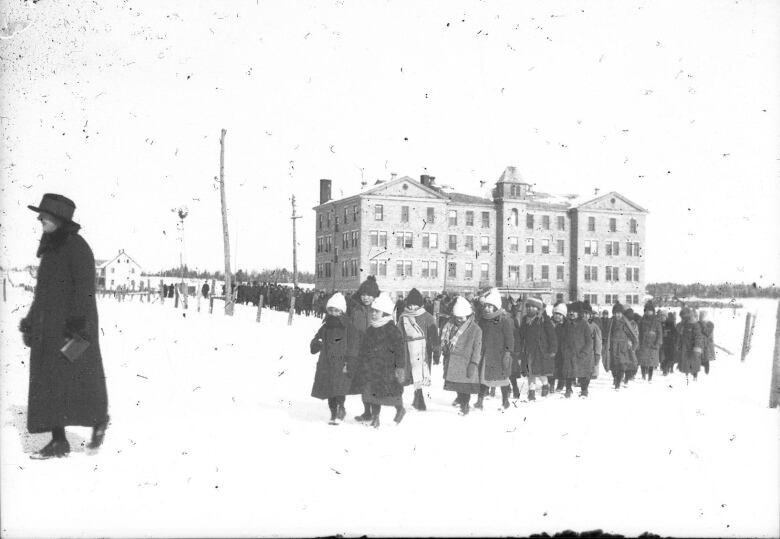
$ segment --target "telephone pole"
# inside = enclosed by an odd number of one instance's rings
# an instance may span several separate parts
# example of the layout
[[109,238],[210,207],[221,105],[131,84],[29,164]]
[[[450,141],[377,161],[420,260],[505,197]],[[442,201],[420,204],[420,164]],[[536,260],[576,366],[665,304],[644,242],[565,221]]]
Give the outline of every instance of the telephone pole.
[[225,140],[226,130],[222,128],[220,139],[220,177],[219,175],[222,218],[224,246],[225,272],[225,315],[232,316],[234,310],[232,288],[232,280],[230,264],[230,248],[227,213],[226,198],[224,179],[224,160]]
[[296,216],[296,210],[295,195],[292,195],[291,201],[292,205],[292,213],[291,217],[293,228],[293,286],[290,295],[290,307],[288,319],[288,325],[292,325],[293,316],[295,308],[295,290],[297,287],[297,280],[298,276],[297,267],[297,248],[296,225],[296,220],[302,216]]

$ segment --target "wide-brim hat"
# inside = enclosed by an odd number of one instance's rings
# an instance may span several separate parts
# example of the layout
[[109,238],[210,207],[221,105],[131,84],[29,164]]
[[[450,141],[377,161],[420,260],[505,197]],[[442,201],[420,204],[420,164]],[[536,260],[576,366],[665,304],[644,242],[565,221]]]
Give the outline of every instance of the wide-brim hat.
[[80,226],[72,220],[76,208],[75,203],[70,199],[62,195],[51,193],[46,193],[43,196],[39,206],[28,205],[28,208],[38,213],[45,212],[50,214],[68,223],[78,226]]

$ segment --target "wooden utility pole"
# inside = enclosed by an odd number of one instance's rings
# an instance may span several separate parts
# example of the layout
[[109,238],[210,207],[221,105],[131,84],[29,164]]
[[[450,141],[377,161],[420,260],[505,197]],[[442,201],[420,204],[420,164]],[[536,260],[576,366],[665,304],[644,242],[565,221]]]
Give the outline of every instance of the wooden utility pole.
[[297,270],[297,247],[296,224],[296,220],[302,216],[296,216],[296,210],[295,195],[292,195],[291,201],[292,205],[292,214],[291,218],[293,226],[293,287],[290,294],[290,307],[288,319],[288,325],[292,324],[293,317],[295,309],[295,290],[297,287],[297,279],[298,275]]
[[773,360],[770,395],[770,407],[773,408],[780,406],[780,302],[778,305],[777,314],[775,340],[775,344]]
[[234,309],[232,289],[232,282],[230,264],[230,249],[228,225],[225,188],[224,179],[224,160],[225,140],[226,130],[222,128],[220,139],[220,173],[219,180],[220,186],[221,206],[223,230],[225,269],[225,305],[224,309],[225,315],[232,316]]

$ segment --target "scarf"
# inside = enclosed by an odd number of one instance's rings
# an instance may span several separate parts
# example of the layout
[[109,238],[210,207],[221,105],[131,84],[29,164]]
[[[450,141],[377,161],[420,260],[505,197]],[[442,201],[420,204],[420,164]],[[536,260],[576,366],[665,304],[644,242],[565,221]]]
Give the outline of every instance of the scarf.
[[497,318],[501,313],[503,309],[499,309],[492,313],[482,313],[482,318],[488,320],[493,320]]
[[370,323],[371,327],[378,328],[383,326],[392,321],[394,317],[391,315],[387,315],[382,317],[377,320],[371,320]]
[[458,340],[473,322],[473,318],[470,316],[458,327],[450,321],[448,321],[442,331],[442,344],[443,352],[448,356],[455,347]]
[[420,307],[415,311],[410,312],[405,310],[404,310],[401,315],[403,317],[416,317],[423,314],[427,312],[424,307]]
[[415,313],[404,313],[400,320],[402,324],[406,341],[407,355],[411,369],[411,375],[415,389],[421,389],[422,387],[430,385],[430,371],[426,358],[426,345],[425,334],[415,318]]
[[80,227],[74,223],[66,223],[51,233],[43,233],[40,240],[36,256],[40,258],[44,254],[51,251],[54,251],[61,247],[67,240],[71,234],[76,234]]

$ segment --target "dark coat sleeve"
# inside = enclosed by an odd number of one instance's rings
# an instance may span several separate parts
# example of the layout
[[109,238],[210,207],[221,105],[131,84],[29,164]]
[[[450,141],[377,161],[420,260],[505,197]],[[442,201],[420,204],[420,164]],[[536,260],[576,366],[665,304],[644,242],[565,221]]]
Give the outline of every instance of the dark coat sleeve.
[[96,315],[95,304],[95,265],[93,253],[87,243],[79,235],[72,235],[67,250],[73,289],[72,302],[70,306],[70,312],[65,321],[67,333],[80,335],[85,338],[90,339],[90,334],[98,329],[89,326],[95,322]]
[[503,320],[502,325],[502,329],[504,344],[504,352],[508,352],[513,353],[515,348],[514,329],[514,322],[512,316],[507,316],[505,320]]
[[310,353],[315,354],[319,353],[322,349],[322,341],[324,333],[324,323],[319,329],[310,343]]
[[426,318],[428,323],[426,330],[426,356],[429,362],[438,358],[439,352],[439,333],[435,318],[429,314]]
[[554,327],[552,323],[549,319],[543,319],[543,329],[545,337],[544,341],[546,346],[545,352],[549,355],[553,355],[557,354],[559,344],[557,338],[557,334]]

